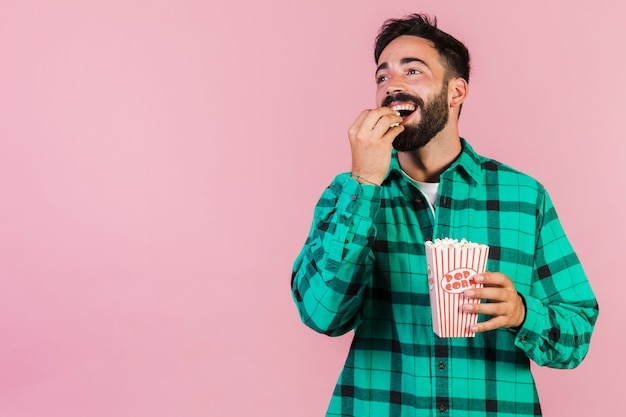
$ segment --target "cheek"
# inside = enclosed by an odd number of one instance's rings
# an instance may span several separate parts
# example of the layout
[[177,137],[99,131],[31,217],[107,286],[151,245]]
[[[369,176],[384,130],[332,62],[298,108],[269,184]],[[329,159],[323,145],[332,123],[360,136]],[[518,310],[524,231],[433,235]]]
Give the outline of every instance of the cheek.
[[383,89],[379,87],[376,92],[376,103],[377,107],[380,107],[386,96],[386,90]]

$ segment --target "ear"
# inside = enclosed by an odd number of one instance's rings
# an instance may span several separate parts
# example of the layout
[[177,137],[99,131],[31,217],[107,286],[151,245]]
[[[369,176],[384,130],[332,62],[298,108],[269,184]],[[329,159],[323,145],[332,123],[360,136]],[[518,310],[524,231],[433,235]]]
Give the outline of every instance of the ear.
[[468,95],[469,91],[469,87],[467,82],[465,79],[458,77],[460,78],[455,78],[450,81],[448,87],[449,99],[449,103],[450,107],[457,107],[461,105],[466,99]]

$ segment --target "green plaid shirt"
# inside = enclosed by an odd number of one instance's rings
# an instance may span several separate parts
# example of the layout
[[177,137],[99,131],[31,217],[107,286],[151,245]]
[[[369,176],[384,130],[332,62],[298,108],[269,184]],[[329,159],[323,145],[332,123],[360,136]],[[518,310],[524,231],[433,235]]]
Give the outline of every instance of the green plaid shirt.
[[[587,353],[591,335],[598,313],[598,306],[580,263],[564,233],[547,192],[537,181],[505,165],[478,155],[463,139],[463,152],[441,176],[435,217],[420,191],[403,177],[395,152],[388,175],[382,186],[360,185],[347,174],[338,175],[318,202],[309,236],[294,265],[292,292],[302,321],[314,330],[332,336],[356,330],[350,352],[333,394],[327,416],[381,417],[466,416],[539,416],[541,411],[529,361],[555,368],[572,368],[578,365]],[[444,237],[469,240],[491,246],[486,270],[502,272],[513,280],[527,307],[526,320],[519,330],[503,329],[478,334],[473,338],[440,338],[433,333],[432,327],[424,241]]]

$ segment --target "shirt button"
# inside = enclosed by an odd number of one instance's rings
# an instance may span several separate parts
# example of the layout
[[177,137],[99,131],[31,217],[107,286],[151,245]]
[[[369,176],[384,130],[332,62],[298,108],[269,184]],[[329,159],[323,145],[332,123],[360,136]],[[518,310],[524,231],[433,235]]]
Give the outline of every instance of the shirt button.
[[521,342],[525,342],[527,339],[527,337],[525,336],[523,336],[519,339]]
[[443,362],[439,362],[438,367],[440,370],[444,370],[446,367],[445,363]]
[[422,202],[422,199],[421,198],[417,198],[416,200],[415,198],[415,202],[419,204],[423,203]]
[[439,408],[439,411],[443,413],[447,411],[448,407],[444,404],[441,404]]
[[352,201],[354,201],[358,198],[357,197],[356,195],[352,195],[351,197]]

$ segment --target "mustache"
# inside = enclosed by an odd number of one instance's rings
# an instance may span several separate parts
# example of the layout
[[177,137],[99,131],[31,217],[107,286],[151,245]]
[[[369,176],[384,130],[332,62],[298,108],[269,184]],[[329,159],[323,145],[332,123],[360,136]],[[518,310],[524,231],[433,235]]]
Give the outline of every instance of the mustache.
[[419,97],[404,93],[400,93],[393,95],[388,95],[383,101],[381,105],[383,107],[388,107],[392,103],[397,101],[402,102],[411,102],[415,104],[419,107],[423,108],[423,100]]

